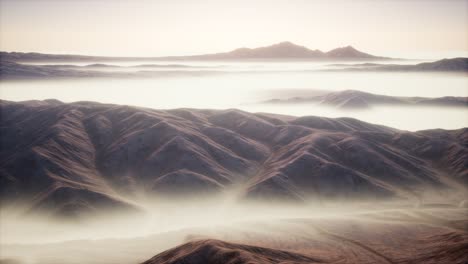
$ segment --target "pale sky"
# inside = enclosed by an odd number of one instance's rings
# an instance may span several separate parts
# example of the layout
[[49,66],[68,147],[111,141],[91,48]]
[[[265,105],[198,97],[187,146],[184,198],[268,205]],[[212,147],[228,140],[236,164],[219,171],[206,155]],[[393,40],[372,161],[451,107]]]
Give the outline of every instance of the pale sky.
[[93,0],[0,0],[0,50],[9,51],[125,56],[150,56],[183,55],[229,51],[239,47],[255,47],[268,45],[283,41],[289,41],[315,49],[326,51],[341,46],[351,45],[360,50],[378,55],[408,57],[429,57],[466,56],[468,52],[468,0],[280,0],[152,0]]

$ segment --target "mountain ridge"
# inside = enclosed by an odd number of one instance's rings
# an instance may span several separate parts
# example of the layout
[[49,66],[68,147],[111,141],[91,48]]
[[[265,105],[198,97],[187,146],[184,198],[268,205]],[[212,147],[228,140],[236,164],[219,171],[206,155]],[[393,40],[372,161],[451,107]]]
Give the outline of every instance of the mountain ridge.
[[[424,192],[435,190],[442,193],[465,188],[468,183],[468,128],[456,130],[433,130],[409,132],[372,124],[350,118],[296,117],[262,114],[254,114],[233,109],[225,110],[205,110],[185,109],[163,110],[87,102],[63,103],[57,100],[16,102],[0,101],[1,108],[0,195],[3,200],[19,200],[29,197],[33,199],[34,208],[49,208],[60,214],[72,214],[107,207],[135,209],[132,200],[143,191],[148,196],[165,195],[157,190],[171,189],[171,195],[177,195],[179,190],[184,190],[184,196],[188,195],[186,186],[192,183],[198,185],[193,194],[219,195],[235,186],[242,186],[238,199],[271,200],[302,202],[310,200],[356,200],[370,198],[424,199]],[[454,187],[448,181],[458,183]]]
[[345,68],[337,69],[328,69],[324,71],[363,71],[376,72],[380,71],[385,72],[399,72],[397,71],[407,72],[468,72],[468,58],[464,57],[456,57],[454,58],[446,58],[435,61],[429,62],[425,62],[411,65],[391,64],[365,63],[348,65],[344,64],[336,64],[330,66],[339,66]]
[[380,60],[391,59],[386,57],[376,56],[366,53],[357,50],[351,46],[341,47],[325,52],[316,49],[312,50],[304,46],[297,45],[288,41],[273,44],[273,45],[254,48],[238,48],[227,52],[182,56],[139,57],[110,57],[98,56],[76,55],[65,55],[47,54],[32,52],[28,53],[20,52],[0,52],[0,59],[13,62],[38,61],[64,61],[68,60],[87,61],[98,60],[103,61],[147,60],[215,60],[250,59],[302,59],[337,60],[342,59],[346,60],[353,59]]
[[377,94],[355,90],[342,90],[344,91],[330,92],[325,94],[308,97],[298,97],[283,99],[271,99],[260,103],[275,104],[282,104],[313,103],[326,105],[344,109],[366,109],[376,105],[392,105],[415,106],[425,106],[448,107],[468,107],[468,97],[462,97],[448,96],[431,98],[429,97],[418,97],[396,96],[392,96]]

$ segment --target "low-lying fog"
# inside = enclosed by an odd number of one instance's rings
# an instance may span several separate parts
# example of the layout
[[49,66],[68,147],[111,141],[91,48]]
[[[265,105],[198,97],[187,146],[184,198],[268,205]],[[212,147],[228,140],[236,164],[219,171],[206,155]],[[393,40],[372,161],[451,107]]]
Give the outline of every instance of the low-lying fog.
[[[58,218],[36,213],[24,213],[21,207],[3,208],[0,215],[0,242],[1,246],[0,263],[7,263],[8,259],[21,261],[10,263],[44,264],[65,263],[137,263],[145,260],[156,254],[194,238],[214,238],[273,247],[294,250],[301,248],[296,244],[305,239],[313,245],[312,240],[323,241],[321,231],[324,227],[329,231],[344,229],[351,234],[356,230],[363,228],[367,230],[372,226],[370,234],[374,236],[378,233],[375,229],[386,230],[378,225],[387,225],[394,227],[393,221],[397,221],[397,228],[408,228],[410,232],[422,232],[423,228],[411,228],[416,223],[434,223],[438,226],[449,225],[442,221],[433,219],[467,220],[466,212],[456,203],[437,204],[432,206],[416,208],[416,203],[391,201],[386,202],[364,201],[353,203],[311,202],[306,205],[289,205],[276,202],[250,203],[240,203],[227,199],[186,199],[186,202],[161,200],[141,205],[141,213],[103,212],[98,215],[85,215],[80,218]],[[330,245],[328,241],[320,246]],[[405,221],[410,225],[405,227]]]
[[[161,71],[160,77],[142,78],[85,78],[69,80],[57,79],[26,81],[0,81],[0,98],[13,101],[54,98],[65,102],[82,101],[94,101],[106,103],[135,105],[160,109],[185,108],[214,108],[218,109],[235,108],[253,112],[266,112],[299,116],[310,115],[332,117],[352,117],[366,121],[412,131],[433,128],[455,129],[468,126],[468,112],[463,108],[431,107],[375,106],[371,108],[355,111],[311,104],[285,105],[269,105],[256,103],[272,99],[286,99],[294,97],[305,97],[327,92],[346,90],[358,90],[378,94],[397,96],[414,96],[431,97],[454,96],[468,96],[468,79],[466,74],[414,72],[410,73],[394,72],[388,73],[316,71],[337,67],[328,62],[315,63],[299,62],[262,62],[229,63],[225,62],[119,62],[107,64],[123,66],[123,70],[138,71],[143,69],[127,67],[143,64],[171,65],[169,68],[148,67],[142,70]],[[393,63],[415,63],[414,61],[392,62]],[[112,72],[119,70],[111,67]]]
[[326,217],[341,215],[355,211],[350,205],[345,207],[310,205],[306,206],[271,203],[258,204],[235,203],[220,199],[202,200],[193,198],[187,202],[175,202],[167,201],[151,204],[141,205],[142,212],[135,213],[111,211],[103,212],[97,215],[89,215],[85,213],[79,218],[70,218],[50,215],[45,212],[26,213],[17,207],[2,209],[0,231],[1,235],[0,244],[37,244],[59,242],[71,240],[133,238],[189,228],[202,227],[206,228],[223,225],[230,225],[243,222],[262,221],[276,219]]

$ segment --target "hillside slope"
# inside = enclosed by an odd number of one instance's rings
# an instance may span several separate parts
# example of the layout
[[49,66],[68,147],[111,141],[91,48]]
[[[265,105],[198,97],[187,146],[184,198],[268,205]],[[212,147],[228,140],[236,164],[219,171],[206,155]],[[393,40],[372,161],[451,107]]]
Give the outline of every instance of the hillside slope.
[[250,261],[261,264],[292,263],[300,264],[323,263],[323,261],[310,257],[296,253],[259,247],[229,243],[217,240],[202,240],[187,243],[158,255],[141,264],[173,264],[177,263],[200,264],[210,263],[211,264],[229,264],[250,263]]
[[94,209],[110,206],[133,207],[128,203],[140,193],[152,196],[182,193],[186,195],[208,195],[219,194],[233,186],[240,187],[239,198],[256,199],[273,199],[300,201],[311,199],[348,199],[399,197],[404,198],[422,198],[427,191],[447,191],[453,188],[465,188],[468,183],[468,129],[448,131],[432,130],[413,133],[371,124],[348,118],[294,117],[249,113],[237,110],[194,110],[190,109],[162,110],[84,102],[66,104],[55,100],[44,101],[1,102],[0,194],[3,199],[12,201],[30,199],[34,201],[34,208],[53,208],[60,213]]

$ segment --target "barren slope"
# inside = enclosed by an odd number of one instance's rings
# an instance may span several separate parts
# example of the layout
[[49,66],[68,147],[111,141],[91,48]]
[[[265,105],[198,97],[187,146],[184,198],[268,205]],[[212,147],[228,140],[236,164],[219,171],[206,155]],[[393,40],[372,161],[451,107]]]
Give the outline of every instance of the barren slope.
[[32,199],[37,207],[48,207],[71,212],[108,205],[129,207],[128,202],[143,191],[147,195],[158,195],[188,191],[196,194],[219,193],[235,185],[241,187],[240,198],[303,200],[322,198],[349,199],[389,197],[420,198],[427,191],[437,190],[442,196],[454,188],[464,190],[468,181],[467,129],[450,131],[435,130],[412,133],[367,123],[348,118],[292,117],[262,114],[253,114],[236,110],[201,110],[181,109],[164,111],[134,107],[83,102],[67,104],[53,100],[20,102],[1,101],[1,141],[0,164],[2,198],[11,200]]

